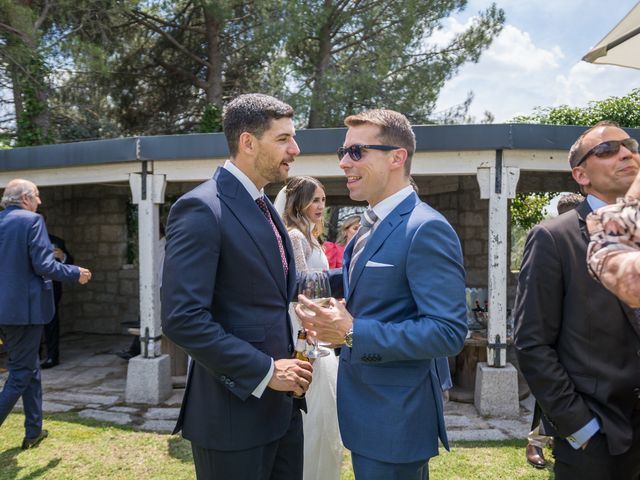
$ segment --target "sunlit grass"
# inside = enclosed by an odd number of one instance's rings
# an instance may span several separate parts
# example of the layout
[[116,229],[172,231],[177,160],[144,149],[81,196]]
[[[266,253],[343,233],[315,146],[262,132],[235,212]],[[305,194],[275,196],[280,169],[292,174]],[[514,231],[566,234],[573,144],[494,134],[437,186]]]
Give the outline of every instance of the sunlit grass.
[[[37,448],[24,451],[20,449],[24,432],[22,414],[11,414],[0,429],[0,480],[23,480],[41,478],[49,480],[100,479],[126,480],[139,478],[177,480],[195,478],[190,446],[188,442],[179,437],[166,434],[135,431],[130,427],[125,427],[83,418],[73,413],[45,415],[45,427],[51,434]],[[452,452],[441,451],[441,455],[430,461],[430,480],[503,479],[507,480],[528,479],[554,479],[550,466],[545,470],[535,470],[526,463],[524,456],[525,440],[518,441],[484,442],[460,442],[453,444]],[[349,453],[345,452],[341,480],[354,480]],[[549,459],[552,455],[547,449],[546,455]]]

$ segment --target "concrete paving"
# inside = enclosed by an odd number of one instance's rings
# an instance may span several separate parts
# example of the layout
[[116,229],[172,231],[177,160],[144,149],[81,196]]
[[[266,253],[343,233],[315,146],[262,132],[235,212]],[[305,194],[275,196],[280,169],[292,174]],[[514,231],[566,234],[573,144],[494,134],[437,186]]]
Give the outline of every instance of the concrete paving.
[[[43,393],[43,409],[49,413],[74,411],[83,417],[124,425],[129,425],[136,429],[163,432],[173,431],[185,388],[174,388],[171,397],[161,405],[151,406],[125,403],[125,390],[127,362],[114,354],[129,347],[131,337],[83,334],[69,334],[61,338],[61,363],[56,367],[42,371]],[[445,419],[450,441],[467,440],[481,441],[488,440],[525,439],[529,430],[533,407],[533,399],[529,396],[521,405],[519,417],[515,419],[487,418],[479,415],[473,404],[450,402],[445,403]],[[0,386],[4,384],[8,373],[0,374]],[[16,408],[21,409],[20,403]],[[175,379],[178,384],[180,379]]]

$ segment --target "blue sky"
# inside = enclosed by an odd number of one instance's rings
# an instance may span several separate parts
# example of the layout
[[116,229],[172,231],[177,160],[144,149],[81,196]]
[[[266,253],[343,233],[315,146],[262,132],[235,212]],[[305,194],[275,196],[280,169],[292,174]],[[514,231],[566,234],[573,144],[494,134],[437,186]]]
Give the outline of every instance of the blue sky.
[[[475,96],[469,112],[479,121],[486,110],[494,114],[496,123],[505,122],[518,114],[531,114],[535,106],[555,106],[559,105],[586,106],[589,101],[624,95],[632,89],[640,86],[640,70],[604,65],[595,65],[581,61],[582,56],[603,38],[636,4],[639,0],[615,0],[608,2],[601,0],[494,0],[505,12],[506,19],[504,29],[488,50],[483,53],[478,63],[465,65],[454,78],[447,82],[441,92],[436,111],[444,110],[463,101],[468,91],[473,91]],[[437,42],[445,40],[452,32],[460,31],[473,15],[492,4],[489,0],[469,0],[467,9],[445,21],[443,29],[431,40]]]

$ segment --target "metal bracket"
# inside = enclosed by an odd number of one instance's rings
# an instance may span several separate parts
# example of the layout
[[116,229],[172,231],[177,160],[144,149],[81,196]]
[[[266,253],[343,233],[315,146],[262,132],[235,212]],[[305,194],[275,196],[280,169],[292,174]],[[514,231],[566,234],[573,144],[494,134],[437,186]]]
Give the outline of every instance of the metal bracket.
[[493,354],[493,364],[491,366],[500,368],[506,366],[501,364],[501,350],[505,350],[505,358],[506,356],[507,343],[501,343],[501,339],[498,333],[495,338],[495,343],[488,343],[487,347],[490,349]]
[[150,358],[148,354],[149,352],[149,344],[152,339],[155,342],[161,340],[162,336],[163,335],[152,337],[149,336],[149,329],[147,326],[145,329],[145,335],[140,337],[140,340],[142,345],[143,357],[146,358]]

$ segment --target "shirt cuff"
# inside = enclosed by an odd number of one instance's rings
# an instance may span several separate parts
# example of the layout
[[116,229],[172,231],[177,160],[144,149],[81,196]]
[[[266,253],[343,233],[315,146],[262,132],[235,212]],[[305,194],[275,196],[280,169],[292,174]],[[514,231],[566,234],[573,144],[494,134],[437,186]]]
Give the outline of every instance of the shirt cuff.
[[600,427],[597,419],[595,417],[583,427],[566,438],[566,439],[576,451],[596,433],[600,430]]
[[274,361],[272,358],[269,370],[267,374],[258,386],[254,390],[252,393],[253,396],[260,399],[265,390],[271,378],[274,371]]

